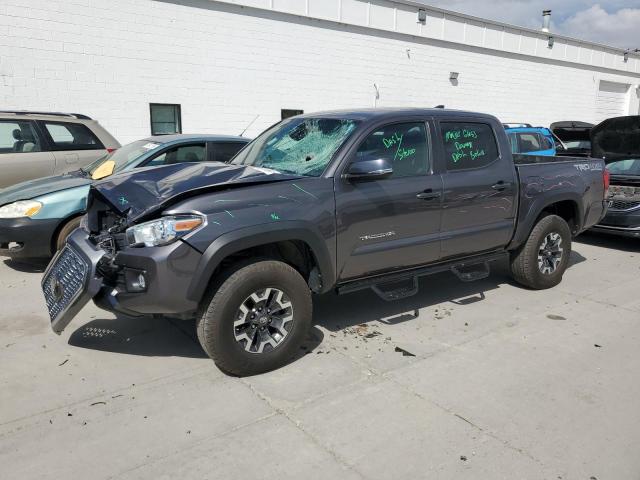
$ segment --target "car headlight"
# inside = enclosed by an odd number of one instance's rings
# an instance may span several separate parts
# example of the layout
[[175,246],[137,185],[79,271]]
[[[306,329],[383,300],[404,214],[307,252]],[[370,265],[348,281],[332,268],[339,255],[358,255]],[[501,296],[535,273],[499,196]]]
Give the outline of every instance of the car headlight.
[[197,215],[182,215],[178,216],[169,216],[130,227],[126,231],[127,240],[130,245],[144,245],[148,247],[165,245],[173,242],[189,233],[194,231],[204,225],[205,221],[204,217]]
[[12,218],[31,217],[40,211],[43,205],[40,201],[28,200],[26,201],[19,201],[0,207],[0,218]]

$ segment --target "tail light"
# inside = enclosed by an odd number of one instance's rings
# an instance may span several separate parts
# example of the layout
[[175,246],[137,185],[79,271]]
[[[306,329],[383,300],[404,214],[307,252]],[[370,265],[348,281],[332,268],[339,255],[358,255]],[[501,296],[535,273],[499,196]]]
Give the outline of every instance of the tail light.
[[106,150],[109,154],[115,151],[116,150],[118,149],[115,148],[107,148]]
[[606,199],[607,198],[610,185],[610,172],[605,168],[603,172],[604,195]]

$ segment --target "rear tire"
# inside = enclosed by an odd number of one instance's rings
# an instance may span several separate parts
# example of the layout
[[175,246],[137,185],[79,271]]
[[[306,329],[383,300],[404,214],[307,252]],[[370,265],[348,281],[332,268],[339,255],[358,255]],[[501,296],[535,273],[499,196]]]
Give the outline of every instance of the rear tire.
[[283,262],[267,260],[248,264],[238,264],[222,274],[220,280],[213,286],[211,295],[204,300],[197,318],[197,336],[204,350],[224,373],[239,376],[255,375],[278,368],[286,364],[297,353],[311,326],[312,320],[312,301],[309,287],[299,272]]
[[540,219],[531,232],[529,237],[524,245],[511,255],[511,272],[514,279],[519,283],[527,287],[538,290],[552,288],[560,283],[568,265],[571,252],[571,245],[572,237],[570,228],[564,219],[555,215],[549,215]]
[[68,221],[60,230],[56,239],[56,245],[55,243],[56,250],[54,254],[58,251],[63,248],[69,235],[76,229],[80,226],[81,221],[81,217],[77,217]]

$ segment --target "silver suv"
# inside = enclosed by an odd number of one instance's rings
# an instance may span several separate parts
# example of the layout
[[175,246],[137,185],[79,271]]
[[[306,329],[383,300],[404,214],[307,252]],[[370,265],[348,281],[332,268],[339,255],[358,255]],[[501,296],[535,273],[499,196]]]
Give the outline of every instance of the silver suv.
[[37,178],[65,173],[85,166],[102,156],[120,147],[119,142],[96,121],[82,114],[18,111],[0,111],[0,189],[20,182]]

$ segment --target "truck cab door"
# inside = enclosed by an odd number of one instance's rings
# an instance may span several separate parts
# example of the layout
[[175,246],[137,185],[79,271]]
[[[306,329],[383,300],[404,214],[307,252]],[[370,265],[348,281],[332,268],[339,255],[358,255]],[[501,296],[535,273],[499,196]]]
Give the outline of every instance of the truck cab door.
[[[433,262],[440,258],[440,243],[439,239],[442,192],[442,180],[440,174],[432,174],[432,156],[427,124],[423,119],[411,119],[403,122],[373,126],[347,156],[348,160],[335,177],[336,200],[338,261],[338,280],[342,281]],[[384,159],[394,172],[386,178],[374,179],[346,179],[345,175],[356,162]]]
[[437,129],[439,162],[443,170],[442,258],[468,255],[500,249],[508,244],[513,234],[517,209],[517,177],[506,135],[496,136],[496,130],[500,125],[477,119],[457,119],[453,121],[439,121]]

